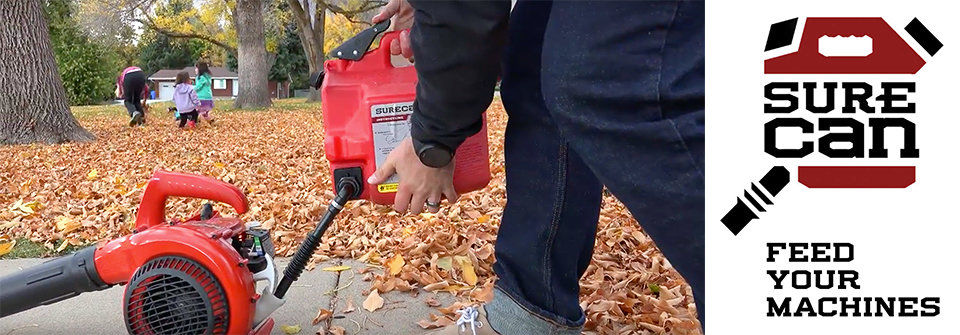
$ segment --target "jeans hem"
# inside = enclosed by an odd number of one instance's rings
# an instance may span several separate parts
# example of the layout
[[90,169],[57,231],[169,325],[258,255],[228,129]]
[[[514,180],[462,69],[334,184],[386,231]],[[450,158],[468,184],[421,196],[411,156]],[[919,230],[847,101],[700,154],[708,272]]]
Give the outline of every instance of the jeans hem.
[[[560,333],[572,332],[570,333],[579,335],[586,320],[582,312],[580,319],[575,321],[571,321],[555,314],[532,305],[521,299],[517,299],[513,293],[499,285],[495,285],[494,294],[494,299],[491,303],[487,304],[488,320],[491,314],[495,314],[499,311],[519,317],[517,314],[524,314],[534,317],[543,323],[538,322],[540,327],[546,326]],[[513,322],[519,322],[519,320],[509,320]]]

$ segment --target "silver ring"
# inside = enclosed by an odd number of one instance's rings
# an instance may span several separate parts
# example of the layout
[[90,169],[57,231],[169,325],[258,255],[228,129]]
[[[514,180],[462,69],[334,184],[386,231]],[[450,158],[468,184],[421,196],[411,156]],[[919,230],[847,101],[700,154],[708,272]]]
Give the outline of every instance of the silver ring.
[[435,208],[440,206],[440,204],[438,203],[434,203],[429,201],[425,201],[425,205],[428,207],[433,207]]

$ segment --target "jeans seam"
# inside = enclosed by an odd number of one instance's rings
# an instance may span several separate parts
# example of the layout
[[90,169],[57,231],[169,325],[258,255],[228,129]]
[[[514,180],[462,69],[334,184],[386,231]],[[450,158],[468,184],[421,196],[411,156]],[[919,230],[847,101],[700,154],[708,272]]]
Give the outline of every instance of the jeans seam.
[[701,179],[704,177],[704,173],[698,164],[696,164],[696,160],[693,156],[689,148],[679,130],[675,121],[671,119],[668,119],[674,132],[678,139],[683,149],[691,163],[700,175]]
[[550,305],[552,310],[557,310],[556,301],[554,298],[554,291],[551,282],[552,267],[550,265],[551,256],[556,240],[556,236],[565,198],[566,170],[567,152],[567,144],[561,144],[558,160],[558,169],[556,197],[557,201],[554,207],[548,238],[547,237],[546,249],[543,260],[543,268],[546,270],[544,274],[544,282],[547,286],[548,296],[550,300]]
[[513,297],[513,293],[512,293],[498,285],[495,285],[495,288],[502,292],[504,295],[512,301],[523,310],[531,315],[548,323],[554,327],[564,329],[575,330],[582,329],[582,326],[578,327],[574,326],[570,326],[561,324],[549,318],[543,316],[531,310],[526,306]]
[[657,83],[656,87],[657,91],[657,105],[661,120],[665,118],[663,112],[662,103],[663,101],[661,88],[664,56],[663,53],[668,36],[673,27],[674,23],[676,20],[676,16],[679,10],[680,3],[678,1],[664,35],[658,52],[659,56],[657,75]]

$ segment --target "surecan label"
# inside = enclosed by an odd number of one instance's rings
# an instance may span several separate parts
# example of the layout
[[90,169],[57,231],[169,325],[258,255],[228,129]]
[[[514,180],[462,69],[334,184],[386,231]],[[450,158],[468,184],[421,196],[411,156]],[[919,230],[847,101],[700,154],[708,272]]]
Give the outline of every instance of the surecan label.
[[[380,104],[371,106],[371,119],[374,149],[376,157],[376,166],[379,168],[386,160],[391,151],[399,145],[410,134],[410,121],[409,119],[413,112],[413,101],[403,102],[385,104]],[[383,183],[379,184],[377,188],[380,193],[397,193],[399,177],[395,174]]]

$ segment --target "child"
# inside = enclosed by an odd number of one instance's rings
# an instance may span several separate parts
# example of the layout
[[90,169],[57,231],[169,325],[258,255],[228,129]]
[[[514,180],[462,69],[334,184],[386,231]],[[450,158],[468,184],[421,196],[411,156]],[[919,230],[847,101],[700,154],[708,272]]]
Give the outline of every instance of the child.
[[198,117],[198,109],[200,106],[200,102],[194,89],[190,82],[189,72],[182,71],[176,75],[176,84],[173,98],[176,108],[180,115],[180,120],[179,127],[183,129],[186,124],[188,130],[194,128]]
[[200,106],[197,111],[211,124],[215,121],[210,114],[210,113],[214,107],[211,85],[211,73],[207,63],[203,62],[196,63],[196,82],[194,88],[200,101]]

